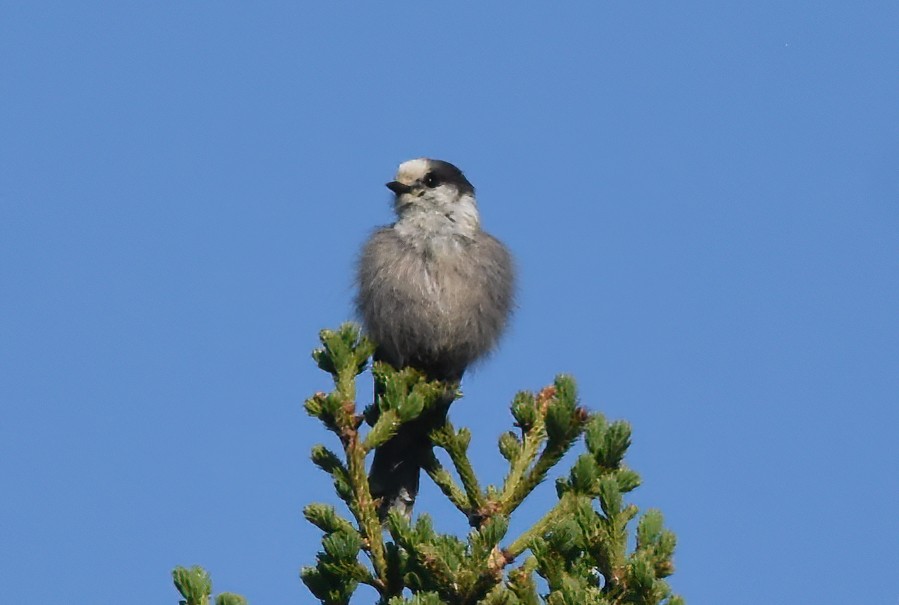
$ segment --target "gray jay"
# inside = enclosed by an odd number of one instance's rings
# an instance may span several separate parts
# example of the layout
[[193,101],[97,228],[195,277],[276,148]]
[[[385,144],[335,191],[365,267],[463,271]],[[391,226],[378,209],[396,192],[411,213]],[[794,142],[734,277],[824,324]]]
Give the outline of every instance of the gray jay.
[[[468,366],[491,351],[504,330],[512,310],[515,278],[512,258],[504,245],[481,228],[474,188],[457,167],[445,161],[422,158],[400,164],[395,180],[386,184],[394,194],[395,224],[377,229],[363,246],[358,266],[356,308],[368,336],[377,344],[375,358],[399,369],[410,366],[423,372],[428,378],[457,385]],[[376,450],[369,477],[373,497],[381,499],[379,513],[383,519],[392,507],[409,517],[418,492],[420,468],[431,447],[427,433],[443,422],[451,398],[438,404],[436,410],[402,426],[396,435]]]

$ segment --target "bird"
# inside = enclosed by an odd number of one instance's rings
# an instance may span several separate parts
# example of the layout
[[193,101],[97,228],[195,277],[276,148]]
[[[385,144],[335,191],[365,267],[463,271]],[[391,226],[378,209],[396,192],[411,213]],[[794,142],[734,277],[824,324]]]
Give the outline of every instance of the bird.
[[[385,362],[397,369],[412,367],[423,373],[427,379],[458,386],[467,368],[493,351],[511,319],[516,283],[514,260],[505,245],[482,229],[474,187],[457,166],[442,160],[419,158],[401,163],[393,180],[385,184],[392,193],[395,223],[375,229],[361,249],[356,274],[356,311],[366,334],[376,345],[374,360]],[[378,513],[383,522],[391,508],[410,518],[419,489],[420,469],[431,448],[428,432],[444,423],[453,395],[448,395],[418,419],[401,425],[396,434],[376,449],[369,475],[370,494],[378,501]]]

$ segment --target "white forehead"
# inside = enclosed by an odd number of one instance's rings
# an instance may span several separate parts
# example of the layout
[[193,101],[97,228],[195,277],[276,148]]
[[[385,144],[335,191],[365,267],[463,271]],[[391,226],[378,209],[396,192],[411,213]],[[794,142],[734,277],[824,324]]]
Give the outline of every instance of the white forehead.
[[419,158],[407,161],[401,164],[398,169],[396,175],[396,180],[402,183],[410,184],[423,177],[429,170],[430,165],[426,158]]

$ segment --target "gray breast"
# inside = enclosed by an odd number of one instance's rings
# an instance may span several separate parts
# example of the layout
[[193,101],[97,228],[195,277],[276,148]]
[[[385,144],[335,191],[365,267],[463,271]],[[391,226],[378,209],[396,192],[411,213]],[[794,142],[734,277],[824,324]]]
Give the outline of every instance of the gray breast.
[[383,228],[374,233],[363,249],[358,268],[357,310],[368,334],[379,346],[379,357],[398,367],[409,365],[420,368],[437,378],[459,378],[467,366],[493,349],[506,325],[513,305],[514,269],[510,254],[499,241],[480,230],[473,238],[462,238],[425,245],[403,239],[393,228]]

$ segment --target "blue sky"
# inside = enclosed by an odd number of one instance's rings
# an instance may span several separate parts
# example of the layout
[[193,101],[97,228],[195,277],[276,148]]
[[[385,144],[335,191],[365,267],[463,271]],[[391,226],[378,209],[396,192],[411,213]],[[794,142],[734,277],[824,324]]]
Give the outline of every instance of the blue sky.
[[[308,358],[319,330],[351,318],[352,269],[357,249],[372,227],[391,221],[387,182],[401,160],[428,155],[457,163],[478,189],[483,224],[512,248],[520,271],[519,310],[499,352],[465,380],[466,397],[451,412],[456,424],[474,426],[473,454],[484,477],[499,482],[504,471],[494,441],[511,424],[507,403],[518,388],[537,389],[561,371],[577,377],[584,405],[634,424],[630,463],[645,479],[633,501],[662,509],[679,540],[673,586],[692,603],[896,603],[899,562],[899,275],[897,271],[899,124],[899,10],[895,2],[591,3],[530,7],[509,3],[367,3],[119,3],[6,2],[0,4],[0,571],[6,602],[176,603],[168,572],[176,564],[202,563],[212,572],[217,589],[243,592],[254,604],[312,602],[296,575],[318,549],[318,532],[300,518],[304,503],[334,500],[327,477],[308,463],[309,448],[331,437],[301,411],[303,398],[329,384]],[[446,529],[462,527],[427,484],[418,509],[435,511]],[[553,501],[547,483],[512,526],[521,530]]]

